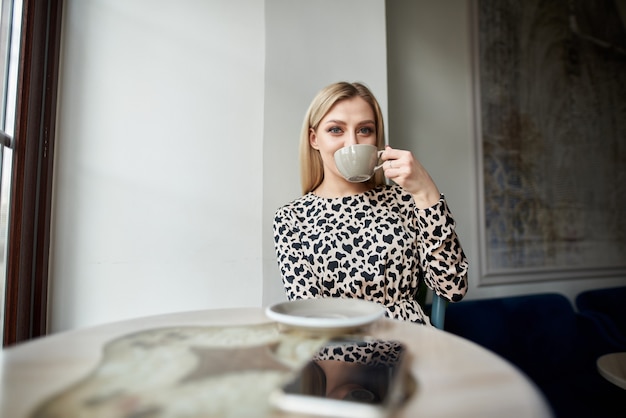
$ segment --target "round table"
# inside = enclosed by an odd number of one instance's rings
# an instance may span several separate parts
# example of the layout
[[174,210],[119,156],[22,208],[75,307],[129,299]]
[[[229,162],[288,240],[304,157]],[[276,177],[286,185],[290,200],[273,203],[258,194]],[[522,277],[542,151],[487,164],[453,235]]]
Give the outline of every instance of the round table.
[[[202,339],[217,338],[221,341],[236,340],[232,332],[251,329],[257,339],[284,334],[279,326],[268,319],[261,308],[241,308],[174,313],[135,319],[54,334],[5,349],[0,354],[2,378],[0,385],[0,417],[33,417],[44,408],[59,408],[63,405],[93,407],[115,401],[118,408],[136,409],[142,398],[121,393],[121,388],[113,386],[114,377],[125,373],[135,386],[142,385],[142,396],[159,400],[169,408],[191,395],[177,388],[159,386],[158,381],[165,381],[167,374],[179,376],[178,381],[189,382],[184,387],[186,391],[201,380],[196,370],[220,367],[232,370],[237,364],[233,351],[224,348],[219,356],[203,354]],[[407,345],[411,358],[410,369],[417,383],[417,391],[394,415],[400,417],[526,417],[539,418],[552,416],[545,399],[529,379],[508,362],[474,343],[433,327],[382,318],[362,331],[376,338],[399,340]],[[232,398],[243,406],[250,395],[250,389],[245,389],[245,380],[237,380],[220,398]],[[302,341],[295,342],[282,337],[280,348],[288,355],[307,355]],[[264,406],[255,408],[257,415],[285,416]],[[149,351],[158,362],[150,363],[146,355]],[[80,415],[68,410],[61,415],[68,417]],[[170,416],[165,412],[152,411],[154,416]],[[190,407],[187,401],[176,407]],[[196,354],[193,365],[190,350]]]
[[612,353],[601,356],[597,361],[597,365],[599,373],[610,382],[626,390],[626,352],[619,352],[617,353]]

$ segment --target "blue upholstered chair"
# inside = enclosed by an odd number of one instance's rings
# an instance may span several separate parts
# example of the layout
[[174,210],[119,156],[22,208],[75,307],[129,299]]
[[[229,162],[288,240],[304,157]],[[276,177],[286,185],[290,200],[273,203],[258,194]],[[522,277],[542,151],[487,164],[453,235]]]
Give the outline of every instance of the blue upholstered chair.
[[[420,283],[416,299],[425,312],[430,318],[431,324],[435,327],[442,330],[444,329],[446,306],[447,308],[448,301],[438,295],[427,287],[424,281],[420,279]],[[426,302],[427,294],[432,293],[432,302],[429,306]]]
[[618,344],[623,350],[626,349],[626,286],[586,290],[578,294],[575,300],[576,307],[580,313],[589,317],[597,322],[601,327],[606,336]]
[[445,314],[448,301],[440,296],[433,292],[433,299],[431,308],[431,312],[430,316],[431,322],[436,328],[443,330],[445,321]]

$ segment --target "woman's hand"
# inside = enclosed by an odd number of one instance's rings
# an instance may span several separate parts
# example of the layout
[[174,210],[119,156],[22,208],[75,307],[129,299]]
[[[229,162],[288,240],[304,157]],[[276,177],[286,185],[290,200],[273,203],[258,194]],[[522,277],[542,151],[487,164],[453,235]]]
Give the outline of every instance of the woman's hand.
[[437,187],[427,171],[413,155],[410,151],[394,149],[387,145],[380,159],[384,161],[383,165],[384,175],[388,178],[392,180],[401,187],[412,194],[417,208],[422,209],[428,208],[436,204],[440,198],[440,193]]

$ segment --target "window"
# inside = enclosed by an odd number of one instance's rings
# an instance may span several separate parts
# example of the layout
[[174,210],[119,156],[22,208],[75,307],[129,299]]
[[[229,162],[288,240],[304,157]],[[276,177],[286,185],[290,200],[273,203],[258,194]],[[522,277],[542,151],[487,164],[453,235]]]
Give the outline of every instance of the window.
[[[3,175],[10,171],[10,184],[2,190],[9,197],[5,207],[8,218],[2,273],[5,280],[4,293],[3,346],[9,345],[45,334],[47,330],[48,253],[49,245],[52,179],[56,112],[56,98],[61,25],[61,12],[62,0],[2,0],[2,34],[12,33],[11,48],[3,50],[3,66],[9,69],[5,76],[4,86],[8,87],[13,81],[14,98],[4,101],[2,120],[6,121],[5,128],[8,132],[13,131],[10,150],[3,146]],[[19,62],[12,66],[5,57],[14,58],[13,51],[19,51]],[[5,20],[5,8],[12,10],[12,20]],[[5,22],[10,22],[11,30],[5,27]],[[13,32],[19,26],[19,36]],[[3,95],[12,89],[7,88]]]
[[[12,155],[11,144],[14,133],[15,115],[15,106],[17,90],[17,68],[19,56],[19,46],[22,4],[21,0],[2,0],[0,8],[0,77],[2,88],[0,92],[0,288],[5,290],[6,272],[6,261],[8,221],[11,175],[11,163]],[[0,296],[0,330],[3,330],[4,314],[4,290]]]

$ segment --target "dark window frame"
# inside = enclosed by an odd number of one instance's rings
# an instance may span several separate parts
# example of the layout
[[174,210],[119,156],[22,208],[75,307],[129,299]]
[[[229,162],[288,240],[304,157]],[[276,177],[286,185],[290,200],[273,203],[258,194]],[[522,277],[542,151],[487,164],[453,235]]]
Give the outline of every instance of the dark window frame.
[[63,0],[24,0],[23,8],[18,75],[17,101],[9,214],[5,300],[5,314],[3,346],[8,346],[47,334],[48,286],[48,277],[53,171],[55,140],[57,93],[62,23],[62,10]]

